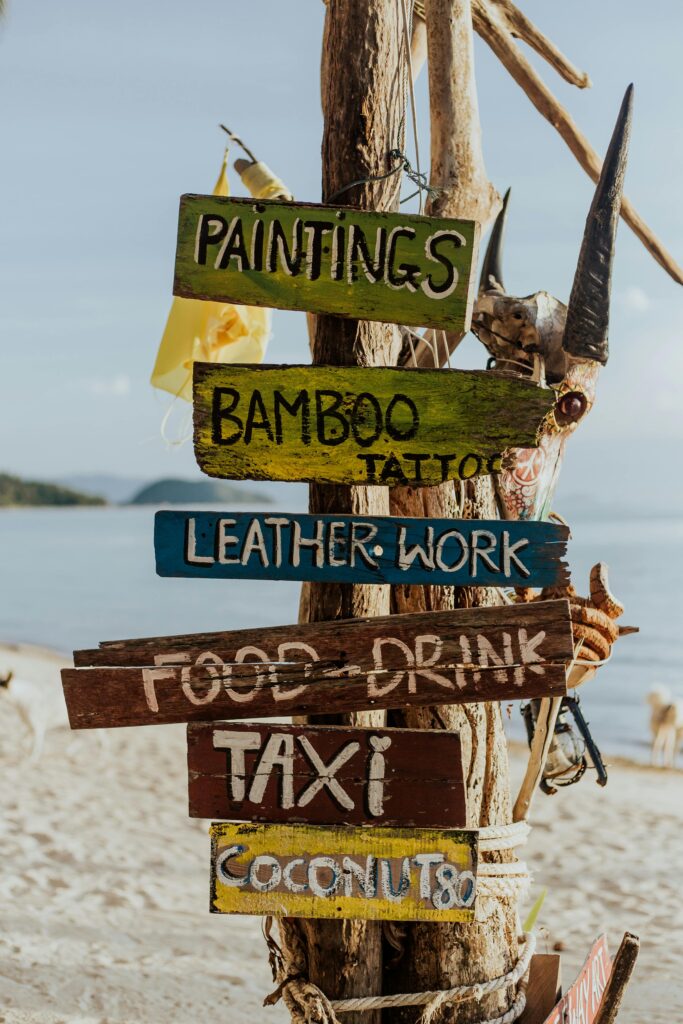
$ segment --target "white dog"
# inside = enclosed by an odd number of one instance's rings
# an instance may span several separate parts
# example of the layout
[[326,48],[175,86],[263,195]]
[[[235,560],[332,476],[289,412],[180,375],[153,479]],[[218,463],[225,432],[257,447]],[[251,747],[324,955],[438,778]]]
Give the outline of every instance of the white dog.
[[9,701],[19,714],[26,726],[31,738],[30,760],[35,761],[41,756],[47,730],[69,727],[67,712],[61,686],[60,669],[69,665],[69,661],[55,652],[26,645],[1,645],[0,650],[0,698]]
[[651,763],[656,764],[659,759],[664,767],[674,767],[677,754],[683,735],[683,700],[673,698],[671,693],[666,687],[657,687],[649,692],[646,699],[651,709],[650,723],[652,736]]

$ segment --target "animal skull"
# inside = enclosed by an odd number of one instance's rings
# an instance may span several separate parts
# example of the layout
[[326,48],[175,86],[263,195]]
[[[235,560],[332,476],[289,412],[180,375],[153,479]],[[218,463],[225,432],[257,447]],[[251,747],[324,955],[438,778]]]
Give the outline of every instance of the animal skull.
[[608,358],[608,330],[611,275],[631,125],[633,86],[626,91],[590,209],[568,306],[544,291],[520,298],[506,295],[502,273],[502,255],[509,191],[494,226],[485,256],[472,328],[495,361],[496,370],[529,377],[556,390],[556,403],[542,426],[538,448],[509,450],[496,486],[503,517],[511,519],[540,519],[548,515],[567,439],[593,405],[598,374]]

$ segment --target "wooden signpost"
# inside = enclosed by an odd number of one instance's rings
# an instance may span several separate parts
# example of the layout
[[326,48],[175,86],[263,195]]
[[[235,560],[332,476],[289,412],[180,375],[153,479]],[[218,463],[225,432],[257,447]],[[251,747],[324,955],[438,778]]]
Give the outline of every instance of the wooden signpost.
[[268,202],[200,195],[181,196],[174,287],[174,295],[285,309],[302,310],[380,321],[467,331],[470,326],[479,231],[476,222],[298,203]]
[[460,740],[458,734],[444,731],[430,735],[423,731],[227,723],[195,723],[188,726],[189,816],[233,820],[338,825],[379,825],[442,828],[462,827],[467,823]]
[[476,892],[477,844],[475,832],[353,827],[214,824],[211,829],[211,908],[212,912],[326,918],[353,918],[394,920],[473,921]]
[[573,1024],[578,1021],[582,1024],[590,1024],[594,1021],[601,1002],[602,996],[610,975],[611,964],[608,952],[606,936],[602,934],[594,944],[578,976],[566,993],[543,1022],[543,1024]]
[[563,586],[569,582],[564,558],[569,530],[563,525],[541,522],[405,519],[386,517],[235,512],[162,511],[156,512],[154,536],[157,573],[162,576],[206,578],[308,580],[327,582],[501,586]]
[[199,467],[209,476],[236,479],[256,479],[423,486],[499,472],[505,448],[535,447],[541,422],[554,405],[554,391],[489,371],[440,370],[318,366],[227,365],[198,362],[194,364],[194,448]]
[[566,667],[574,655],[568,601],[557,600],[487,608],[462,609],[249,630],[119,641],[101,645],[99,649],[74,652],[76,668],[62,670],[63,687],[72,728],[93,728],[307,714],[340,713],[367,709],[560,696],[566,692]]

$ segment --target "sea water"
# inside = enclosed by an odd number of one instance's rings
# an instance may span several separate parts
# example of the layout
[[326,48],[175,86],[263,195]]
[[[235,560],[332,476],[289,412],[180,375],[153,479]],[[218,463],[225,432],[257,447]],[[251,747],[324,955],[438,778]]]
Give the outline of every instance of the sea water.
[[[102,640],[244,628],[293,623],[297,621],[299,584],[286,582],[172,579],[156,577],[153,548],[153,508],[131,506],[6,510],[0,513],[0,561],[2,584],[0,599],[0,641],[34,643],[66,651],[96,646]],[[649,714],[644,698],[651,686],[664,685],[683,698],[683,628],[679,587],[683,578],[683,519],[676,517],[641,520],[605,514],[591,518],[573,517],[569,559],[578,593],[587,593],[590,566],[600,560],[609,564],[611,588],[627,607],[621,622],[640,626],[640,634],[621,638],[615,646],[611,662],[580,690],[583,708],[597,742],[605,754],[618,753],[643,760],[648,756]],[[511,732],[520,737],[523,733],[517,705],[509,707]],[[299,493],[286,512],[303,511]]]

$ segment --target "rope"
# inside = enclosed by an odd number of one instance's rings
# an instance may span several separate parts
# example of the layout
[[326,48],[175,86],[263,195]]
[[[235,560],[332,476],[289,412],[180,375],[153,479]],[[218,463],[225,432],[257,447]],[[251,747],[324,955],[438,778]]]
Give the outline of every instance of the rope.
[[[357,1012],[399,1006],[425,1006],[420,1024],[429,1024],[443,1004],[475,999],[481,1001],[485,996],[509,986],[519,984],[512,1004],[501,1016],[485,1020],[480,1024],[512,1024],[523,1014],[526,1004],[526,981],[521,979],[526,975],[536,944],[534,933],[525,933],[523,937],[524,948],[514,967],[506,974],[482,983],[458,986],[447,990],[380,996],[371,996],[345,1000],[331,1000],[315,985],[308,980],[304,972],[303,948],[297,951],[279,948],[269,934],[269,927],[266,934],[275,975],[280,977],[280,983],[273,993],[264,1000],[264,1005],[272,1005],[282,997],[294,1024],[341,1024],[336,1013]],[[477,874],[477,893],[483,899],[516,899],[531,881],[526,863],[487,863],[479,863]],[[486,826],[477,830],[479,850],[485,852],[509,850],[525,844],[531,829],[526,820],[509,824]]]
[[478,844],[480,852],[484,852],[513,849],[526,843],[532,827],[525,820],[505,825],[498,825],[482,827],[478,831]]
[[525,863],[520,861],[513,863],[479,863],[477,871],[477,894],[479,898],[518,899],[529,889],[531,882],[531,876]]
[[477,876],[501,876],[505,875],[516,876],[523,876],[527,874],[527,868],[525,862],[517,862],[513,863],[483,863],[478,865],[477,872]]
[[[359,1012],[398,1006],[426,1006],[422,1021],[427,1024],[443,1004],[473,999],[480,1001],[487,995],[512,985],[516,985],[527,971],[536,946],[536,939],[534,933],[524,933],[524,950],[514,967],[505,974],[485,982],[458,986],[445,990],[372,997],[365,997],[343,1000],[330,1000],[329,1003],[334,1012]],[[503,1016],[481,1023],[484,1024],[505,1024],[517,1020],[526,1005],[525,985],[520,985],[514,1003]]]

